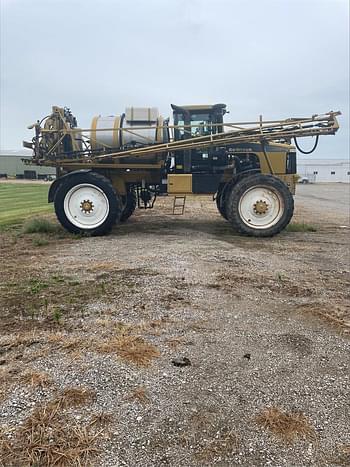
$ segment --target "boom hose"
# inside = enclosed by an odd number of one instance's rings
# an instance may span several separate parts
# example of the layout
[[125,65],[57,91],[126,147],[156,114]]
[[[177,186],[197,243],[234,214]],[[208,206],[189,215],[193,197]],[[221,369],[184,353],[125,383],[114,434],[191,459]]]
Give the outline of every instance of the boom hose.
[[297,138],[295,137],[294,136],[294,141],[297,148],[301,153],[306,154],[310,154],[315,151],[316,147],[317,148],[319,137],[319,135],[316,135],[316,139],[314,145],[310,151],[305,151],[301,149],[297,142]]

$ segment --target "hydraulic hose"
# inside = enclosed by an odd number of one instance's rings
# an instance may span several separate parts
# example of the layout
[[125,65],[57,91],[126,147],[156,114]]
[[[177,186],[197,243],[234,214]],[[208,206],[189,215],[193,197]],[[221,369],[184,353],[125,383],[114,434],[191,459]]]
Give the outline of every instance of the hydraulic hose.
[[316,135],[316,139],[314,145],[310,151],[305,151],[301,149],[297,142],[297,138],[295,137],[294,136],[294,141],[297,148],[301,153],[306,154],[310,154],[315,151],[316,147],[317,148],[319,137],[319,135]]

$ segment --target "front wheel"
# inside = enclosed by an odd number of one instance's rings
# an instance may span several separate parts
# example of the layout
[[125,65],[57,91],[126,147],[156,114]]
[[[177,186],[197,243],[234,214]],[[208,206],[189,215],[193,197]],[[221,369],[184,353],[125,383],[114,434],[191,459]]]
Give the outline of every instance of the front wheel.
[[294,201],[291,193],[285,183],[276,177],[269,175],[256,174],[244,178],[239,181],[233,186],[229,195],[226,210],[229,222],[240,233],[251,236],[262,237],[267,237],[275,235],[285,228],[292,218],[294,209]]
[[76,173],[68,176],[63,180],[57,191],[54,201],[55,211],[58,219],[64,228],[70,232],[76,234],[103,235],[109,232],[113,226],[115,222],[119,221],[122,210],[122,204],[120,198],[115,191],[110,181],[105,177],[97,173],[91,172],[86,173]]

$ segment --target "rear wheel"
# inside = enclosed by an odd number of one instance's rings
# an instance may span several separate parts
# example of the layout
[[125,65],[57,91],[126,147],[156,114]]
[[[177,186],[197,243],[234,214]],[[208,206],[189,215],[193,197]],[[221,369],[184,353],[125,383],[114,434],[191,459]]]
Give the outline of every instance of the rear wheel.
[[226,214],[227,198],[227,194],[229,193],[230,187],[227,183],[218,193],[216,197],[216,205],[218,210],[222,217],[226,220],[228,220],[227,213]]
[[126,221],[134,212],[136,208],[137,204],[137,199],[136,194],[134,190],[130,191],[128,191],[126,196],[123,196],[122,200],[123,202],[124,208],[121,215],[120,220],[122,222]]
[[275,235],[285,228],[292,218],[294,209],[294,202],[293,197],[287,186],[279,179],[270,175],[266,175],[256,174],[242,179],[233,186],[229,195],[226,210],[228,219],[235,230],[243,234],[258,237],[267,237]]
[[110,181],[105,177],[99,174],[92,172],[78,174],[79,173],[66,177],[62,182],[57,191],[54,202],[56,215],[63,227],[70,232],[79,234],[87,234],[95,236],[99,235],[103,235],[109,232],[116,221],[120,220],[122,209],[122,205],[121,200],[115,191]]

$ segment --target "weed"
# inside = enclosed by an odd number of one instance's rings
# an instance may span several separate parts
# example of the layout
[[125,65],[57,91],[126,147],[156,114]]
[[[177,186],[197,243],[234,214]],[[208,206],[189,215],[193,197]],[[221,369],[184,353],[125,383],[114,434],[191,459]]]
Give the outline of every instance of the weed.
[[71,286],[76,286],[80,285],[80,281],[76,280],[72,280],[68,282],[68,285]]
[[28,384],[33,387],[38,388],[36,387],[43,388],[52,385],[52,381],[50,377],[45,373],[38,372],[34,371],[27,371],[23,376],[22,380],[23,382]]
[[139,336],[127,335],[121,335],[110,340],[109,342],[101,344],[98,349],[103,352],[116,352],[118,356],[125,360],[140,366],[148,366],[154,358],[158,358],[160,354],[159,350],[153,345],[147,342]]
[[180,345],[183,345],[185,342],[185,340],[183,336],[179,336],[179,337],[168,338],[165,342],[168,347],[175,349]]
[[104,426],[110,423],[113,419],[113,418],[112,414],[101,411],[101,412],[98,413],[93,415],[90,422],[90,426],[96,425],[99,426]]
[[32,241],[33,245],[37,247],[46,246],[50,243],[49,242],[47,239],[40,237],[34,237]]
[[277,271],[276,276],[277,281],[282,282],[283,282],[283,277],[282,273],[278,272]]
[[63,276],[57,275],[52,275],[51,279],[52,279],[53,282],[58,283],[63,283],[65,282],[65,278]]
[[309,312],[313,314],[317,315],[323,320],[338,327],[340,331],[349,334],[350,332],[350,326],[349,311],[348,307],[344,306],[336,306],[332,307],[329,305],[325,305],[321,303],[306,303],[299,306],[298,308],[304,312]]
[[45,297],[43,301],[44,309],[45,309],[45,313],[47,314],[49,307],[49,300]]
[[35,332],[23,332],[16,335],[9,336],[7,340],[0,347],[3,353],[17,348],[22,346],[29,347],[35,344],[43,343],[39,335]]
[[58,466],[72,466],[91,465],[93,458],[101,451],[97,446],[97,440],[101,432],[96,432],[91,424],[79,425],[73,417],[61,411],[64,407],[55,400],[37,408],[17,429],[2,427],[0,434],[0,457],[4,465]]
[[238,449],[238,438],[234,430],[225,429],[221,429],[214,437],[201,447],[196,453],[196,457],[206,463],[213,461],[217,459],[221,458],[226,455],[230,455],[233,453],[237,453]]
[[59,309],[55,309],[53,313],[53,320],[57,323],[55,324],[60,324],[61,322],[62,314],[60,310]]
[[337,447],[337,452],[335,457],[330,459],[329,460],[332,465],[350,466],[350,444],[344,444]]
[[317,228],[313,225],[302,222],[303,223],[297,223],[295,222],[290,224],[286,227],[286,231],[291,232],[316,232],[317,230]]
[[[13,365],[15,364],[11,364],[4,367],[0,367],[0,402],[7,398],[13,385],[18,382],[19,378],[19,368]],[[1,454],[0,457],[0,464],[2,467],[1,460]]]
[[36,316],[37,312],[37,308],[34,306],[30,304],[28,308],[29,309],[29,313],[31,320],[34,320]]
[[196,459],[200,461],[200,465],[216,465],[217,461],[227,466],[232,464],[224,461],[229,460],[232,456],[238,452],[239,443],[239,439],[236,433],[232,427],[226,423],[226,419],[219,417],[217,413],[200,408],[198,411],[191,415],[184,427],[182,433],[179,437],[179,441],[182,446],[192,449]]
[[310,424],[306,417],[300,412],[294,412],[290,413],[281,411],[279,408],[271,407],[263,410],[256,418],[256,422],[264,428],[267,429],[280,438],[290,442],[299,437],[306,439],[315,438],[315,433],[314,429]]
[[89,389],[78,387],[71,387],[73,388],[68,388],[62,391],[60,395],[52,402],[52,405],[56,405],[62,408],[73,407],[80,406],[93,401],[95,397],[95,392]]
[[24,226],[23,227],[23,233],[29,234],[32,233],[54,233],[58,231],[58,226],[53,224],[48,220],[44,218],[34,218],[25,222]]
[[90,268],[89,266],[88,270],[89,272],[93,272],[106,271],[114,270],[116,266],[115,265],[113,262],[101,262],[93,264]]
[[149,398],[147,394],[146,389],[143,387],[141,386],[132,391],[132,393],[126,398],[129,400],[136,400],[142,403],[143,404],[145,404],[149,402]]
[[39,279],[31,279],[29,282],[29,290],[31,294],[36,295],[34,294],[39,294],[42,290],[48,288],[49,284],[46,282],[42,281]]

